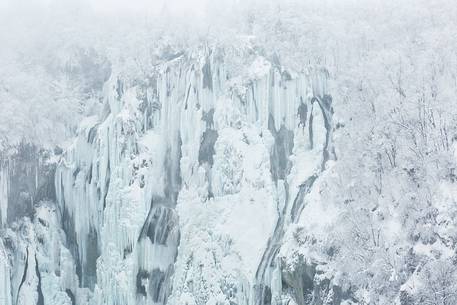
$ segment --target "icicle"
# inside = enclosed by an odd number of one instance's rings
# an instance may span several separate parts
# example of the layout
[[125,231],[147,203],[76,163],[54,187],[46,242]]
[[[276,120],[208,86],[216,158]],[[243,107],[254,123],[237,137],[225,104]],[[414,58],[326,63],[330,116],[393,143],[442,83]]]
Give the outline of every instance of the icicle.
[[[253,177],[251,173],[242,173],[243,181],[251,178],[258,188],[277,198],[282,219],[278,221],[276,235],[271,239],[276,246],[280,243],[285,227],[291,219],[290,210],[294,209],[293,220],[300,214],[301,206],[292,207],[288,203],[288,185],[289,157],[296,142],[310,154],[319,152],[303,145],[304,134],[299,123],[308,124],[307,117],[318,109],[317,104],[312,111],[310,91],[320,92],[324,89],[317,85],[313,87],[306,74],[292,75],[259,59],[261,73],[235,84],[227,78],[224,63],[218,61],[214,55],[206,53],[198,59],[178,58],[159,67],[143,98],[137,99],[137,90],[114,72],[104,87],[105,111],[100,117],[89,119],[81,124],[78,137],[66,153],[56,172],[56,194],[72,253],[80,265],[82,278],[92,276],[96,265],[96,286],[92,287],[96,304],[105,305],[164,304],[170,292],[167,287],[171,284],[180,233],[178,223],[176,207],[183,189],[189,190],[199,200],[212,203],[210,197],[212,178],[211,172],[217,145],[220,140],[219,134],[224,128],[239,135],[251,130],[259,143],[249,143],[247,135],[243,145],[260,145],[265,153],[265,172]],[[271,290],[276,298],[280,293],[280,269],[271,270],[269,263],[276,262],[277,249],[272,246],[266,252],[258,281],[264,291]],[[250,289],[254,276],[239,275],[244,279],[239,292],[240,304],[260,304],[250,299]],[[273,186],[268,169],[279,186]],[[308,107],[306,113],[298,110],[301,105]],[[314,125],[322,125],[320,118],[316,118]],[[216,197],[225,195],[219,188]],[[273,152],[269,162],[268,155],[270,148]],[[237,86],[245,89],[235,93]],[[89,286],[83,278],[83,286]],[[300,135],[293,133],[299,129]]]
[[8,264],[8,257],[5,250],[3,244],[3,242],[0,238],[0,304],[12,305],[12,294],[10,278],[10,268]]
[[9,174],[8,165],[9,164],[5,163],[4,164],[0,164],[0,228],[6,225],[7,221],[8,198],[8,194]]

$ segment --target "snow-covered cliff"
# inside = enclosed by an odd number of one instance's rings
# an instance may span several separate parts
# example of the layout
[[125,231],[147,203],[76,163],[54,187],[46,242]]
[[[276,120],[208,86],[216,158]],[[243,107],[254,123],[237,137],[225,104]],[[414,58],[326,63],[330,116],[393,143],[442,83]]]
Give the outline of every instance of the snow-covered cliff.
[[9,0],[0,5],[0,43],[0,256],[0,305],[186,305],[372,305],[457,304],[457,113],[455,109],[457,64],[457,6],[449,0],[361,1],[208,0],[116,1],[103,4],[77,0],[37,0],[32,4]]
[[278,256],[287,229],[299,219],[314,184],[328,165],[328,161],[336,158],[332,142],[333,116],[332,99],[327,89],[327,75],[325,70],[311,70],[304,73],[289,72],[258,56],[238,75],[229,75],[221,52],[206,50],[195,55],[180,53],[165,61],[143,78],[133,79],[114,72],[104,88],[104,109],[100,116],[88,118],[81,123],[78,138],[65,153],[57,168],[55,177],[56,197],[68,246],[75,260],[75,267],[80,286],[88,288],[93,296],[89,304],[278,304],[294,298],[294,283],[284,288],[283,267]]

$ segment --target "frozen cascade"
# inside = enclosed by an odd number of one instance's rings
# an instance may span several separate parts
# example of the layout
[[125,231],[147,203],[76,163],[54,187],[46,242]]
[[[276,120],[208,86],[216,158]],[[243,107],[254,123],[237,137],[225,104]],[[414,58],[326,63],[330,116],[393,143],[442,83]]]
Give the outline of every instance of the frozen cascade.
[[[337,159],[332,144],[332,133],[333,129],[332,120],[333,110],[331,97],[326,91],[326,70],[319,74],[315,74],[311,81],[313,96],[310,101],[311,105],[308,118],[308,106],[301,101],[298,110],[299,126],[303,127],[303,133],[308,121],[308,138],[310,151],[304,154],[307,161],[306,154],[312,154],[315,150],[323,156],[306,165],[311,170],[307,176],[305,172],[306,179],[298,187],[298,191],[292,203],[289,185],[297,182],[296,176],[289,174],[293,165],[289,162],[289,157],[292,153],[294,143],[293,139],[294,133],[286,129],[285,125],[282,125],[280,130],[276,131],[276,127],[271,122],[269,128],[274,136],[275,140],[271,155],[271,171],[274,179],[278,179],[282,190],[280,193],[285,194],[279,200],[284,202],[281,210],[273,233],[268,243],[257,270],[253,296],[254,304],[262,305],[283,304],[284,300],[282,284],[288,281],[282,278],[281,264],[278,257],[283,238],[289,224],[297,222],[304,207],[306,194],[309,193],[320,172],[325,170],[327,161]],[[314,117],[320,114],[325,130],[325,139],[323,145],[315,146],[315,137],[323,135],[313,133],[316,124],[323,124],[315,121]],[[298,304],[305,305],[303,289],[292,286],[294,301]],[[315,102],[319,107],[321,113],[314,112]],[[278,207],[282,206],[278,201]],[[305,279],[307,275],[301,275]]]
[[[2,278],[0,286],[0,296],[1,304],[44,304],[45,297],[42,287],[48,284],[47,274],[43,274],[41,268],[48,265],[48,259],[52,259],[50,264],[58,263],[58,259],[53,255],[43,255],[40,249],[45,248],[54,249],[60,245],[61,233],[54,233],[56,238],[51,244],[45,244],[45,239],[50,237],[37,229],[53,220],[49,217],[42,218],[37,216],[41,210],[41,202],[54,199],[54,173],[55,165],[51,160],[50,152],[42,150],[31,144],[22,143],[10,151],[1,153],[0,170],[0,273]],[[54,212],[55,221],[53,229],[58,230],[59,226]],[[71,255],[68,261],[71,265]],[[60,277],[53,277],[54,281]],[[56,265],[55,270],[60,269]],[[53,304],[49,302],[45,304]]]
[[54,203],[44,201],[36,206],[32,221],[28,218],[23,218],[14,223],[11,227],[2,232],[0,247],[0,264],[2,279],[0,289],[2,304],[13,305],[25,304],[40,305],[71,305],[68,293],[72,291],[79,295],[77,285],[74,262],[70,254],[64,245],[64,235],[59,223]]
[[8,169],[8,165],[6,162],[0,164],[0,228],[6,225],[7,221],[8,199],[8,182],[9,176]]
[[12,305],[11,285],[10,278],[10,269],[8,257],[3,244],[2,240],[0,238],[0,298],[1,304]]
[[54,176],[55,164],[49,160],[53,157],[49,151],[41,150],[33,144],[22,143],[7,155],[6,153],[0,153],[0,227],[4,227],[23,217],[33,217],[34,205],[43,200],[55,200],[54,182]]
[[[275,258],[277,250],[267,245],[280,243],[282,231],[290,220],[290,197],[300,189],[299,177],[291,178],[289,173],[302,164],[290,160],[291,155],[306,155],[308,178],[317,173],[322,161],[322,146],[330,147],[330,139],[325,143],[324,122],[330,122],[313,108],[313,97],[321,97],[316,91],[323,81],[312,79],[317,72],[291,74],[258,56],[247,70],[254,71],[243,78],[232,77],[226,69],[220,54],[213,50],[196,55],[182,54],[156,67],[146,79],[131,79],[115,71],[104,87],[104,110],[100,115],[85,119],[81,124],[77,138],[63,156],[55,175],[56,194],[68,247],[74,256],[80,286],[92,289],[93,304],[189,304],[229,299],[239,304],[259,304],[256,286],[270,287],[272,278],[280,276],[269,267]],[[311,122],[314,114],[314,142],[303,132],[306,118]],[[234,212],[238,209],[243,210],[241,217]],[[208,269],[208,279],[201,278]],[[253,225],[252,216],[259,220]],[[238,263],[245,268],[235,268]]]

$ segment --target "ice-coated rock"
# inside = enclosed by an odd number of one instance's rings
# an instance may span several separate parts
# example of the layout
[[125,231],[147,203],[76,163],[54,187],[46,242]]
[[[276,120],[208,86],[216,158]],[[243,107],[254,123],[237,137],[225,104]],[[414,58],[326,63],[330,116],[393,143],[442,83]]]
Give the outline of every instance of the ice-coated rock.
[[[126,77],[115,69],[104,87],[103,109],[99,115],[88,117],[81,122],[76,139],[62,155],[55,171],[54,185],[50,188],[38,165],[34,167],[36,180],[32,199],[23,200],[24,212],[12,212],[11,201],[20,202],[10,186],[11,179],[21,179],[12,168],[14,162],[2,163],[0,174],[0,222],[3,227],[14,213],[13,222],[23,216],[2,239],[15,248],[3,251],[13,262],[1,263],[2,276],[0,295],[9,297],[7,305],[32,304],[110,305],[185,304],[282,304],[291,300],[302,305],[303,283],[294,281],[301,276],[285,272],[279,254],[284,237],[290,226],[298,221],[314,183],[326,166],[326,162],[335,158],[332,142],[332,99],[326,88],[327,74],[319,70],[292,73],[259,57],[236,76],[226,66],[223,51],[207,50],[180,54],[154,67],[145,78]],[[38,204],[41,199],[55,199],[57,203]],[[30,172],[23,181],[28,184]]]

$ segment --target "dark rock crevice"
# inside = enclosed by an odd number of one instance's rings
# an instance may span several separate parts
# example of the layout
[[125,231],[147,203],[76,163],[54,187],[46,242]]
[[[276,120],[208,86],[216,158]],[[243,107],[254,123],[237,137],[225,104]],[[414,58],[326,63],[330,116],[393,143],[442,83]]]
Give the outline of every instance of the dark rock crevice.
[[301,214],[301,213],[305,206],[304,203],[304,199],[306,195],[310,192],[314,183],[318,177],[318,176],[319,175],[315,174],[311,176],[306,180],[306,181],[299,186],[299,190],[295,199],[294,200],[291,210],[291,220],[294,224],[295,223],[297,222]]
[[280,180],[284,180],[289,173],[291,164],[289,158],[292,153],[293,148],[294,144],[294,136],[293,131],[289,130],[282,124],[279,130],[276,130],[275,123],[273,116],[270,113],[268,123],[268,128],[273,136],[274,138],[274,144],[270,153],[270,170],[273,180],[276,184]]
[[212,76],[211,65],[209,56],[208,56],[204,65],[202,69],[203,77],[203,88],[208,88],[211,92],[213,89],[213,81]]
[[[257,270],[254,291],[254,300],[256,305],[271,305],[272,301],[271,283],[267,283],[267,274],[278,268],[282,269],[283,293],[290,294],[298,305],[313,304],[321,304],[324,292],[335,294],[331,304],[341,304],[342,297],[338,287],[332,286],[330,282],[323,284],[315,280],[316,265],[301,264],[298,268],[292,272],[285,271],[277,257],[286,229],[286,217],[290,217],[290,222],[297,223],[305,206],[305,197],[312,189],[315,182],[319,178],[319,173],[314,173],[299,186],[298,192],[289,210],[288,204],[289,198],[288,186],[285,182],[286,199],[281,210],[272,236],[269,240],[267,246]],[[287,130],[282,124],[280,129],[276,130],[274,119],[270,114],[268,123],[268,127],[275,140],[270,156],[271,170],[272,177],[277,186],[278,181],[286,178],[290,171],[290,164],[289,157],[292,153],[294,132]],[[333,112],[331,95],[312,97],[308,124],[310,145],[312,150],[314,145],[313,114],[313,106],[316,101],[324,118],[325,136],[325,142],[322,152],[322,161],[319,171],[324,171],[328,160],[337,160],[332,142],[333,125],[332,120]],[[299,120],[298,127],[306,128],[308,113],[308,108],[301,98],[297,114]]]
[[149,238],[150,242],[153,244],[163,245],[167,245],[170,236],[176,228],[178,224],[178,220],[174,209],[158,202],[155,203],[151,202],[151,207],[145,222],[144,223],[139,236],[138,241],[140,241],[145,238]]
[[212,184],[211,173],[212,167],[214,163],[215,147],[216,142],[218,138],[218,133],[214,126],[214,108],[212,108],[207,112],[203,111],[202,120],[206,122],[206,129],[203,133],[201,139],[199,150],[198,158],[199,164],[205,168],[206,178],[208,182],[208,198],[214,197],[212,190]]
[[300,98],[300,104],[297,111],[297,116],[299,119],[298,127],[300,127],[300,126],[304,129],[306,126],[307,119],[308,109],[307,105],[303,102],[303,98],[301,96]]
[[137,272],[136,279],[136,291],[137,295],[141,298],[150,298],[154,303],[163,304],[167,304],[168,297],[171,292],[171,276],[173,273],[173,267],[169,266],[165,271],[156,268],[149,272],[148,270],[141,269]]
[[[324,94],[322,97],[316,96],[311,99],[311,104],[314,104],[316,101],[321,110],[324,120],[324,126],[326,130],[325,143],[323,149],[323,153],[322,170],[325,170],[325,165],[328,160],[336,160],[336,156],[335,151],[332,140],[333,126],[333,115],[332,98],[330,95]],[[312,131],[312,127],[310,127],[310,138],[312,144],[312,138],[313,136]],[[312,116],[310,119],[310,125],[312,125]]]
[[35,255],[35,271],[38,279],[37,288],[38,297],[37,301],[37,305],[44,305],[44,298],[42,290],[42,281],[41,274],[39,270],[38,260],[36,254]]
[[26,250],[26,254],[24,270],[22,278],[19,286],[18,287],[16,299],[16,304],[18,304],[19,299],[19,295],[22,288],[25,282],[27,276],[29,260],[29,250],[27,246]]
[[70,290],[72,289],[66,289],[65,291],[69,298],[70,298],[71,302],[72,305],[76,305],[76,302],[75,297],[72,291]]

